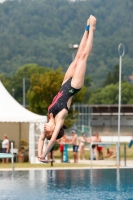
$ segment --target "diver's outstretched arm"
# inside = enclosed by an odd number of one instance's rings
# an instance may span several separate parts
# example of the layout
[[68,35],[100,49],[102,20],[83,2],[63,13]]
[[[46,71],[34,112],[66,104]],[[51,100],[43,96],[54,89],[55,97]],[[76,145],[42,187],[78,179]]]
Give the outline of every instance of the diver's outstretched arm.
[[45,158],[50,151],[54,145],[56,141],[56,139],[61,128],[63,126],[64,120],[60,119],[56,122],[56,123],[54,131],[50,140],[44,152],[43,151],[43,155],[42,153],[40,157],[42,158]]
[[43,132],[40,136],[38,143],[38,157],[41,157],[42,153],[42,151],[44,144],[45,137],[45,133]]

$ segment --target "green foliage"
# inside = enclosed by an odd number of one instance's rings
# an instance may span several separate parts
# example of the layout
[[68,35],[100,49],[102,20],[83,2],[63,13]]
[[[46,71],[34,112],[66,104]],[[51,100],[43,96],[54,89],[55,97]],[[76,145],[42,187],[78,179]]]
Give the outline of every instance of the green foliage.
[[[65,72],[71,61],[72,53],[67,44],[72,44],[79,43],[85,28],[87,18],[91,14],[95,15],[97,19],[97,28],[95,34],[93,49],[91,54],[88,60],[85,81],[85,85],[80,92],[73,99],[72,103],[111,104],[118,103],[118,83],[119,77],[118,64],[119,60],[118,49],[118,45],[122,42],[125,46],[125,56],[123,57],[122,74],[122,103],[132,103],[132,84],[123,81],[128,81],[128,77],[133,74],[133,59],[132,36],[133,28],[132,24],[133,18],[132,12],[133,4],[132,0],[125,1],[117,0],[108,1],[106,0],[81,1],[71,2],[67,0],[35,0],[33,1],[29,0],[13,1],[7,1],[0,5],[0,46],[0,79],[9,92],[13,95],[18,102],[22,104],[23,90],[22,80],[25,78],[26,93],[30,86],[27,96],[30,103],[30,109],[34,112],[41,114],[47,114],[47,107],[51,102],[52,99],[59,89],[61,84],[63,75],[62,70]],[[73,113],[72,108],[71,108],[66,122],[68,126],[76,120],[78,113]],[[104,86],[101,88],[95,89],[93,88]],[[58,68],[61,67],[62,71]]]
[[131,0],[125,1],[117,0],[106,1],[108,0],[97,0],[89,1],[91,0],[71,2],[67,0],[20,0],[22,1],[15,0],[13,1],[7,1],[0,5],[0,50],[0,73],[8,74],[13,74],[23,65],[30,63],[36,63],[40,66],[44,66],[55,69],[62,65],[64,72],[71,62],[71,51],[68,47],[69,44],[79,43],[85,28],[87,18],[91,14],[95,15],[97,19],[97,27],[95,36],[93,49],[88,61],[87,71],[86,75],[91,76],[96,86],[102,86],[107,73],[112,69],[114,65],[118,64],[118,53],[117,49],[120,42],[124,43],[126,50],[126,54],[123,59],[123,72],[125,75],[127,80],[129,75],[133,74],[133,59],[132,36],[133,28],[132,24],[133,18],[132,12],[133,4]]
[[[0,79],[10,94],[12,94],[17,101],[21,104],[22,104],[23,98],[23,79],[25,79],[25,92],[27,92],[27,91],[30,86],[30,78],[33,73],[36,73],[41,74],[47,71],[48,71],[48,69],[44,67],[41,67],[36,64],[25,64],[24,66],[20,67],[14,75],[10,76],[6,76],[2,74],[0,75]],[[14,89],[14,93],[13,91]],[[27,101],[26,102],[27,104]]]
[[6,76],[4,74],[0,74],[0,80],[5,87],[9,92],[11,94],[13,94],[13,91],[12,93],[13,89],[12,82],[12,77]]
[[58,92],[62,82],[63,78],[63,74],[61,73],[61,69],[58,69],[55,71],[51,69],[48,72],[41,74],[36,73],[31,76],[31,84],[30,89],[28,92],[27,96],[29,103],[29,109],[34,112],[37,113],[44,115],[48,114],[47,113],[48,106],[50,105],[51,101]]
[[[119,81],[119,65],[115,65],[113,71],[108,72],[108,73],[104,81],[104,84],[102,85],[106,86],[112,84],[118,83]],[[123,72],[121,76],[121,81],[124,81],[124,77]]]
[[25,92],[27,92],[27,91],[30,86],[30,79],[31,75],[35,73],[39,73],[39,74],[43,73],[48,70],[44,67],[41,67],[36,64],[27,64],[18,69],[16,73],[13,77],[13,81],[12,82],[13,86],[15,89],[15,97],[17,97],[17,99],[22,105],[23,89],[23,79],[25,79]]
[[[118,104],[118,97],[119,93],[118,88],[118,83],[116,84],[112,84],[108,85],[103,88],[97,89],[93,92],[92,92],[88,102],[90,104]],[[128,82],[123,82],[122,84],[121,101],[122,104],[132,104],[133,102],[133,85]]]
[[133,104],[133,85],[127,82],[123,82],[125,83],[122,83],[122,104]]

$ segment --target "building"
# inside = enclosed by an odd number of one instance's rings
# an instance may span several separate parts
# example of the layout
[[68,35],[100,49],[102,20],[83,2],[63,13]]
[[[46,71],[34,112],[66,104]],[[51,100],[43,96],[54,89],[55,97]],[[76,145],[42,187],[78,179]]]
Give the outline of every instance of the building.
[[[116,136],[118,133],[118,105],[91,105],[81,104],[77,104],[73,106],[73,109],[78,110],[79,114],[78,120],[74,127],[76,127],[82,131],[80,132],[86,131],[87,134],[91,135],[96,132],[97,132],[101,135],[106,136],[112,136],[110,135]],[[120,120],[121,118],[120,125],[120,132],[122,136],[133,136],[133,106],[132,104],[130,105],[121,105],[121,111]],[[88,126],[88,130],[87,128]]]

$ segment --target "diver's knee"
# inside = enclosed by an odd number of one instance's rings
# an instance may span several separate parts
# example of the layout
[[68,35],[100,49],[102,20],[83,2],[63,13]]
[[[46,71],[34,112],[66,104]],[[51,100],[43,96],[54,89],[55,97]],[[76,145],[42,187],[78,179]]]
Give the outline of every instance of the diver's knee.
[[86,52],[83,52],[79,54],[79,59],[81,60],[85,60],[87,57],[88,56]]

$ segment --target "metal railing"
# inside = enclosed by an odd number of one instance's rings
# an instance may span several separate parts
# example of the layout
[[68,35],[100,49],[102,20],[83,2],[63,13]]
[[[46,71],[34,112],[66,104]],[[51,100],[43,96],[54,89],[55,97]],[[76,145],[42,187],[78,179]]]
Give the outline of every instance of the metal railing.
[[[121,167],[120,166],[120,144],[119,146],[118,142],[92,142],[90,145],[90,158],[91,160],[90,165],[91,169],[92,167],[93,154],[91,153],[93,153],[92,149],[92,145],[105,146],[116,145],[117,149],[116,147],[117,151],[116,155],[117,161],[117,168]],[[124,144],[124,166],[126,166],[126,144],[125,143],[121,143],[123,146]]]

